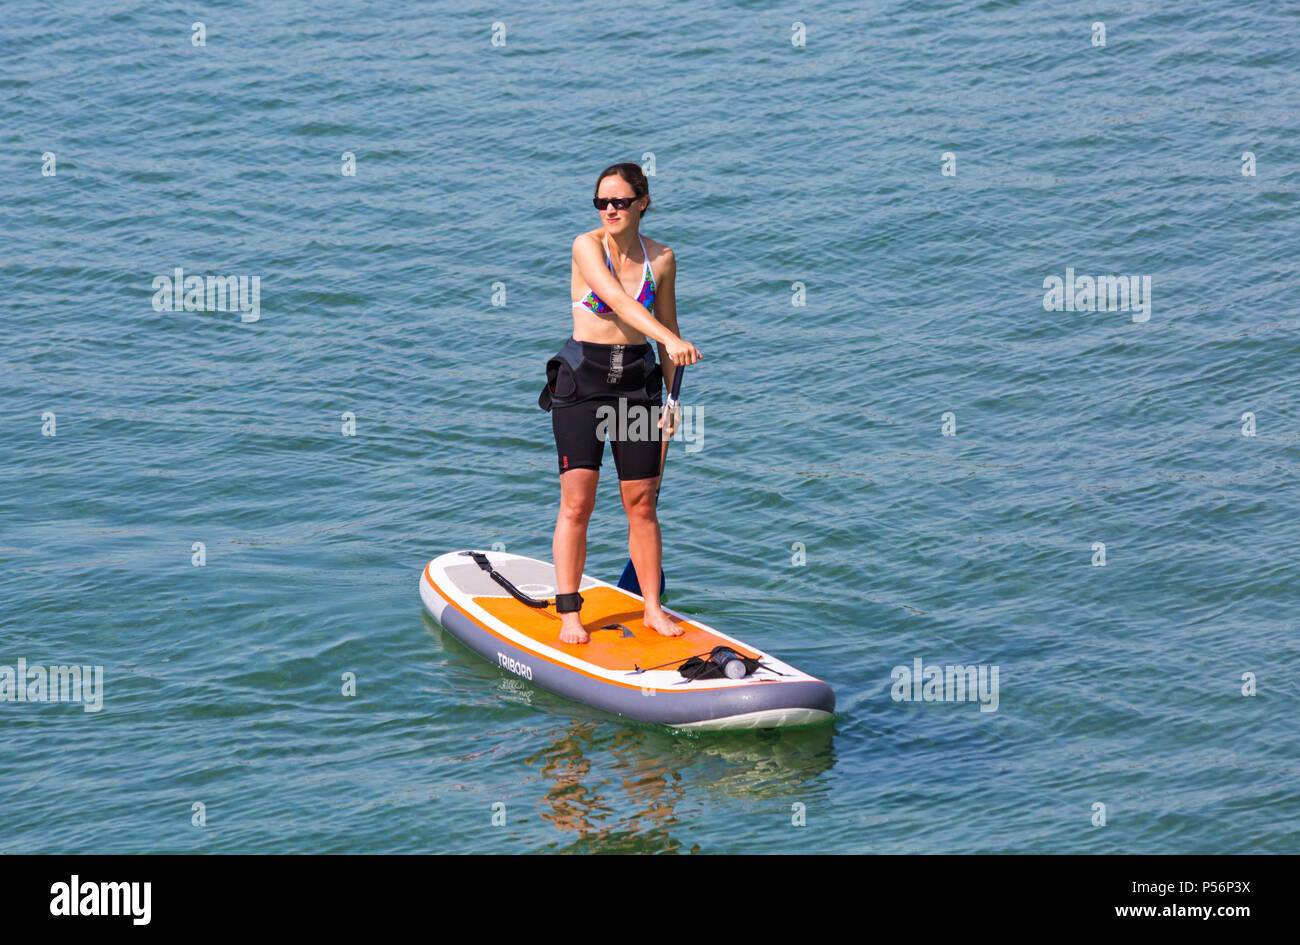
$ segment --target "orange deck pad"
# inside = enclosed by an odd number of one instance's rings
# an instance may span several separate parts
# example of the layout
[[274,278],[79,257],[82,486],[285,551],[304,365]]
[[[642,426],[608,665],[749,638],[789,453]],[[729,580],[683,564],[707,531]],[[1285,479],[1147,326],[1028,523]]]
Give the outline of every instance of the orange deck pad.
[[[675,669],[676,665],[694,655],[707,654],[717,645],[729,645],[742,656],[755,658],[757,654],[729,642],[685,619],[675,618],[685,632],[677,637],[664,636],[644,625],[642,602],[618,589],[600,586],[583,591],[582,619],[591,641],[586,644],[566,644],[559,641],[560,619],[552,610],[530,607],[511,597],[475,597],[473,602],[512,628],[539,642],[607,670],[631,670],[669,664],[661,669]],[[628,638],[618,629],[606,630],[601,627],[619,622],[634,635]]]

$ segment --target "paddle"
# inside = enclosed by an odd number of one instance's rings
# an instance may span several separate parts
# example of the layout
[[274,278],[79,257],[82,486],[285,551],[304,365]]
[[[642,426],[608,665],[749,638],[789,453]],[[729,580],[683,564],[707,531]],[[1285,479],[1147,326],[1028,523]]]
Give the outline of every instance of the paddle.
[[[629,557],[617,586],[632,593],[643,596],[633,562]],[[677,404],[684,371],[684,366],[678,366],[675,371],[671,392],[665,406],[665,413],[670,414]],[[671,439],[664,437],[661,446],[660,476],[656,494],[656,509],[661,488],[668,446]],[[666,592],[666,579],[661,566],[661,583],[659,593],[661,597]]]

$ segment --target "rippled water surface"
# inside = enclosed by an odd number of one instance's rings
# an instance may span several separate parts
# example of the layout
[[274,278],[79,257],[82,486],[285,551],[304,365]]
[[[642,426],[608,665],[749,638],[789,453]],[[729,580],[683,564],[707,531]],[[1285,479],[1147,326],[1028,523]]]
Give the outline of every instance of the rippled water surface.
[[[0,255],[5,350],[0,382],[0,665],[102,665],[103,708],[0,701],[0,850],[11,852],[1295,852],[1300,833],[1296,712],[1300,647],[1297,217],[1300,17],[1293,3],[823,3],[469,5],[267,2],[208,5],[7,3],[0,24]],[[548,559],[558,490],[548,417],[535,407],[544,363],[568,334],[569,244],[598,221],[588,199],[598,170],[623,159],[651,165],[652,207],[642,231],[676,251],[681,332],[705,352],[683,394],[703,419],[701,450],[674,449],[662,498],[670,604],[830,681],[839,699],[835,724],[801,731],[685,737],[608,718],[501,674],[422,614],[416,583],[424,562],[447,549],[493,546]],[[891,670],[917,660],[998,668],[999,704],[894,700]],[[260,277],[260,313],[155,311],[153,281],[174,271]],[[1151,277],[1149,321],[1122,311],[1045,311],[1044,279],[1075,273]],[[612,465],[607,461],[590,536],[589,573],[614,580],[627,554]]]

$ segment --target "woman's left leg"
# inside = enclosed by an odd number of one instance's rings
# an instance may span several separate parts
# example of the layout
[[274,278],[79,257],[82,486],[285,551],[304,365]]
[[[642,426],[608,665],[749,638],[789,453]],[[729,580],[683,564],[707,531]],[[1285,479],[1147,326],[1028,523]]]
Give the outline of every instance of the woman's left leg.
[[662,549],[662,537],[656,509],[659,476],[646,479],[620,480],[620,492],[629,523],[629,552],[645,601],[644,623],[661,634],[669,636],[681,635],[683,631],[660,606],[658,595],[661,573]]

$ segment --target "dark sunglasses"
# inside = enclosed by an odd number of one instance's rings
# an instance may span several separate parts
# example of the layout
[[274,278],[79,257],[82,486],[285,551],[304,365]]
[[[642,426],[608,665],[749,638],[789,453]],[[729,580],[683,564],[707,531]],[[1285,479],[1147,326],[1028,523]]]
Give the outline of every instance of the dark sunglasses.
[[612,204],[614,209],[622,211],[627,209],[640,197],[625,198],[621,197],[617,198],[601,198],[597,197],[593,199],[593,203],[596,209],[603,211]]

